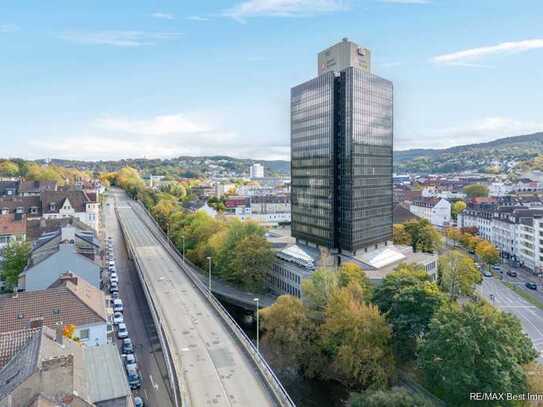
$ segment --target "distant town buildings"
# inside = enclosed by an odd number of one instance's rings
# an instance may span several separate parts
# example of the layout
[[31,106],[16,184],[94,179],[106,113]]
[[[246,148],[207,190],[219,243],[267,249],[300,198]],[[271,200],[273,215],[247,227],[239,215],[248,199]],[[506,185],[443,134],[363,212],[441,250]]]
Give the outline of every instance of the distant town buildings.
[[264,176],[264,166],[258,163],[254,163],[250,168],[250,178],[254,179],[263,178]]

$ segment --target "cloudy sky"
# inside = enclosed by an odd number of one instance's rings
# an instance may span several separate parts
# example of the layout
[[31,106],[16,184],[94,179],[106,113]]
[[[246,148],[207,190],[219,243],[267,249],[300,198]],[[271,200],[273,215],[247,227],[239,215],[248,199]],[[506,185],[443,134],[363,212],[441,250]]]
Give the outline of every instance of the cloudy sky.
[[131,157],[170,157],[178,155],[224,154],[240,157],[276,159],[289,158],[289,88],[316,75],[316,53],[345,37],[373,50],[373,72],[395,82],[395,148],[441,147],[488,140],[543,130],[543,4],[542,0],[288,0],[114,0],[79,1],[67,0],[20,0],[2,4],[0,11],[0,156],[34,158],[113,159]]

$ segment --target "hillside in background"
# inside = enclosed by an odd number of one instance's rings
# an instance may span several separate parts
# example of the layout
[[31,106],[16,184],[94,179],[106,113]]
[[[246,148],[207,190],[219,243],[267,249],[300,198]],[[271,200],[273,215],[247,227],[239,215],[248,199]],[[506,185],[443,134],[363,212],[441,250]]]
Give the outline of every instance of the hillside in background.
[[[256,162],[264,166],[266,176],[282,176],[290,174],[290,162],[281,160],[262,160],[242,159],[225,156],[206,156],[200,157],[182,156],[170,159],[126,159],[114,161],[84,161],[52,159],[47,162],[56,165],[93,171],[116,171],[123,167],[128,166],[138,169],[144,176],[153,175],[173,175],[185,177],[214,176],[240,176],[249,174],[249,167]],[[36,162],[45,163],[43,159]]]
[[414,149],[394,152],[394,169],[396,173],[437,173],[458,172],[468,170],[488,172],[507,170],[519,162],[530,160],[543,152],[543,131],[534,134],[503,138],[488,142],[475,144],[457,146],[445,149]]

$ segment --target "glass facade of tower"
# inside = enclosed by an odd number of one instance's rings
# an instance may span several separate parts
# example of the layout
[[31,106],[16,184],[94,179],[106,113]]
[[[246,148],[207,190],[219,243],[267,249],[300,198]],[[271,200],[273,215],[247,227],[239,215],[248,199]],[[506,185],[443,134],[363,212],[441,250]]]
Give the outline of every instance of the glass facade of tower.
[[336,136],[338,164],[336,204],[337,222],[336,222],[338,245],[342,250],[352,252],[392,239],[392,214],[393,208],[392,183],[393,115],[393,88],[391,82],[356,68],[350,67],[341,72],[338,82],[340,87],[339,98],[340,119]]
[[372,74],[350,66],[338,73],[329,72],[293,88],[291,92],[291,135],[292,221],[292,235],[297,238],[330,248],[353,253],[357,251],[392,239],[392,159],[393,137],[393,88],[391,82]]
[[292,213],[292,235],[299,239],[306,240],[327,247],[334,247],[334,130],[334,85],[335,77],[334,73],[329,72],[293,88],[291,92],[291,161],[292,193],[291,197]]

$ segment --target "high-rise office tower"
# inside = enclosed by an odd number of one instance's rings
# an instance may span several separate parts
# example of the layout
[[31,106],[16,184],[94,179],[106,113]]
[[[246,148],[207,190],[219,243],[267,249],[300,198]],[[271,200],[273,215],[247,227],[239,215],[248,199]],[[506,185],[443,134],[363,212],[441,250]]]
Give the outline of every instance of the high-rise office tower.
[[318,57],[318,76],[291,89],[291,166],[292,188],[292,234],[298,241],[310,243],[339,252],[351,254],[372,249],[392,240],[392,158],[393,136],[393,88],[392,83],[371,73],[371,52],[343,38],[343,41],[320,53]]

